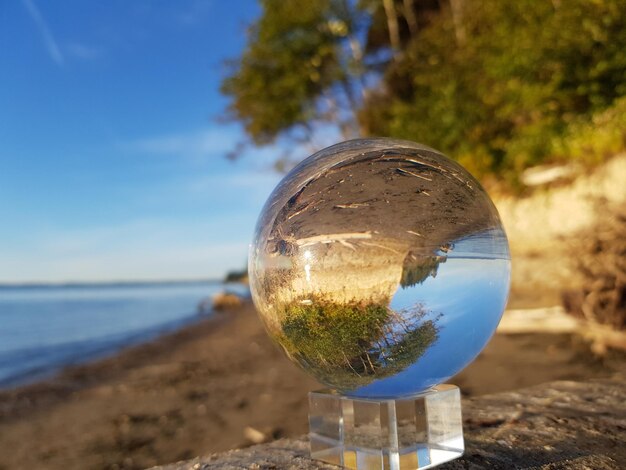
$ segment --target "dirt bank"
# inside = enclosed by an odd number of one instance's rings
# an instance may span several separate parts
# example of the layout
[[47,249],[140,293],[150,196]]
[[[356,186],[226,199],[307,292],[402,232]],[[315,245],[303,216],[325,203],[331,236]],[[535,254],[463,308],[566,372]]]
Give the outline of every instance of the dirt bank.
[[597,224],[599,218],[606,217],[609,206],[626,205],[626,155],[621,154],[614,157],[594,170],[579,174],[572,182],[558,186],[538,188],[527,197],[497,196],[493,198],[499,212],[510,242],[512,259],[512,280],[510,308],[553,306],[561,303],[561,294],[563,290],[580,288],[582,280],[576,268],[579,234]]

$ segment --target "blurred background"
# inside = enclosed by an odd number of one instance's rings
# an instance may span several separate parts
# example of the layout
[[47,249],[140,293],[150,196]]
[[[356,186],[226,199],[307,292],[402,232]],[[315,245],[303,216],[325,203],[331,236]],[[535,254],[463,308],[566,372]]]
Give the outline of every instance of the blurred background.
[[306,432],[306,392],[320,386],[285,360],[266,337],[249,301],[245,263],[256,218],[273,187],[296,162],[329,144],[360,136],[389,136],[418,141],[447,153],[480,179],[496,203],[510,239],[514,274],[509,305],[494,340],[471,366],[452,380],[468,396],[514,389],[551,380],[582,380],[626,374],[626,0],[325,0],[301,2],[293,0],[75,1],[18,0],[0,3],[0,470],[23,468],[137,469]]

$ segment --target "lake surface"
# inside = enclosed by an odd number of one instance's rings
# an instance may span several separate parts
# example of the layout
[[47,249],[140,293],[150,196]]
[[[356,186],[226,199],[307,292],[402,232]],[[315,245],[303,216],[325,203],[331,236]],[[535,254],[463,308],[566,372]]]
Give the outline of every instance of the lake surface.
[[[199,319],[196,306],[203,299],[225,288],[221,283],[199,282],[194,283],[57,286],[36,286],[0,287],[0,387],[14,386],[45,377],[67,365],[83,362],[110,354],[125,346],[145,341]],[[228,286],[229,290],[245,290],[240,286]]]

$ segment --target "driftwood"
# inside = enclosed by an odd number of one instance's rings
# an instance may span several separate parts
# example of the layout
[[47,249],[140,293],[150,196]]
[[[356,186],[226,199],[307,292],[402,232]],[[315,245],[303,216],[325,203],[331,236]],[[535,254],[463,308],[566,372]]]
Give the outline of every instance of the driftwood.
[[[518,391],[465,400],[463,405],[466,452],[464,457],[439,467],[443,469],[529,469],[616,470],[625,468],[626,462],[626,381],[622,379],[583,382],[555,382]],[[338,468],[308,458],[308,445],[306,438],[281,440],[271,443],[209,456],[158,468],[162,470],[177,470],[292,469],[334,469]]]
[[580,331],[582,327],[582,322],[571,316],[566,314],[563,308],[559,306],[543,308],[507,310],[504,315],[498,327],[497,332],[507,334],[548,333],[576,333]]
[[608,348],[617,349],[626,351],[626,331],[619,331],[607,326],[585,318],[577,318],[567,314],[563,307],[557,307],[529,309],[507,310],[498,327],[498,333],[507,334],[552,333],[560,333],[577,334],[590,342],[593,352],[599,355],[604,354]]

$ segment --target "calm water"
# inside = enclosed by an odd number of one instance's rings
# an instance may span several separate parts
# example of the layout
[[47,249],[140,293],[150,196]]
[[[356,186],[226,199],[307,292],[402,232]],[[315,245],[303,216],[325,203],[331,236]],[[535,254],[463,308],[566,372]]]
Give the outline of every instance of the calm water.
[[198,319],[197,305],[203,299],[225,288],[221,283],[200,283],[54,287],[0,287],[0,387],[12,386],[43,377],[66,365],[82,362],[114,352],[124,346],[144,341]]
[[357,391],[363,395],[389,396],[409,394],[416,389],[425,389],[446,381],[462,370],[475,359],[493,335],[499,322],[507,301],[510,271],[510,261],[505,259],[464,258],[449,257],[445,263],[440,264],[436,276],[429,276],[423,283],[407,288],[399,288],[391,302],[391,307],[398,312],[411,312],[417,305],[424,313],[421,322],[431,321],[437,332],[434,340],[419,359],[396,375],[375,382]]
[[[504,233],[495,229],[455,241],[446,255],[424,280],[411,286],[399,287],[389,305],[406,322],[415,311],[419,311],[419,323],[430,322],[436,332],[433,339],[416,360],[398,373],[382,380],[377,380],[356,391],[360,395],[386,396],[409,395],[415,390],[424,390],[448,380],[462,370],[477,357],[494,333],[507,303],[510,279],[510,263],[508,247]],[[397,328],[404,327],[401,321]],[[486,252],[490,257],[483,257]]]

